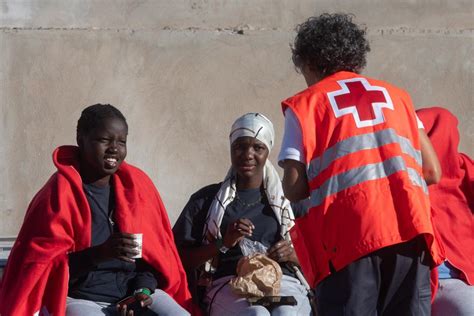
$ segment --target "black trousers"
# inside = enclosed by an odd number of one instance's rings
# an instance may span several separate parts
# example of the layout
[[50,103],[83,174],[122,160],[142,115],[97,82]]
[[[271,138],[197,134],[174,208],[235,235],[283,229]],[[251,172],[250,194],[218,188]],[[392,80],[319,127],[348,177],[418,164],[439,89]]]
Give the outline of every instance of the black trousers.
[[335,271],[318,285],[316,289],[319,316],[359,315],[364,316],[379,315],[388,316],[395,315],[399,316],[418,315],[430,316],[431,306],[430,271],[431,258],[427,253],[425,240],[420,236],[413,240],[381,249],[357,260],[339,271]]

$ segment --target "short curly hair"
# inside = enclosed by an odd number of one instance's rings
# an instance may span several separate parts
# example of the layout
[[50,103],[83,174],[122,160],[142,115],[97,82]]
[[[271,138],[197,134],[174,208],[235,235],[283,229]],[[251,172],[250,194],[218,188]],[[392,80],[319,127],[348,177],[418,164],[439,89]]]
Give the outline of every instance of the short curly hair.
[[305,63],[323,77],[325,77],[339,71],[350,71],[358,73],[366,66],[366,55],[370,50],[369,44],[365,37],[366,31],[358,27],[352,20],[354,16],[350,14],[331,14],[325,13],[316,17],[311,17],[306,21],[296,27],[297,34],[292,47],[292,56],[293,62],[297,70],[301,70]]
[[128,130],[128,125],[124,116],[117,108],[112,105],[108,104],[96,104],[89,106],[82,111],[81,116],[78,121],[76,131],[77,136],[82,135],[87,135],[93,130],[98,127],[102,124],[103,120],[110,118],[117,118],[123,121]]

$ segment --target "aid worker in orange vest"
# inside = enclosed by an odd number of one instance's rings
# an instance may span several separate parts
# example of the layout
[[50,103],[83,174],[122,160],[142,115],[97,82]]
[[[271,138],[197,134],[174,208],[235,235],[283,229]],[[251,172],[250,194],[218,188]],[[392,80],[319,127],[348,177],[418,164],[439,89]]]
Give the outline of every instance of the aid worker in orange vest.
[[295,249],[305,275],[316,291],[319,315],[430,315],[430,267],[442,262],[442,252],[435,239],[430,216],[430,206],[427,185],[438,182],[441,175],[439,162],[421,123],[417,118],[409,95],[404,91],[388,83],[363,76],[359,73],[366,64],[366,54],[370,49],[363,30],[353,23],[351,14],[324,14],[310,19],[297,27],[297,34],[292,50],[294,63],[304,77],[309,88],[282,102],[285,119],[285,130],[279,162],[284,169],[283,188],[288,199],[296,201],[308,198],[309,213],[297,221],[291,233]]

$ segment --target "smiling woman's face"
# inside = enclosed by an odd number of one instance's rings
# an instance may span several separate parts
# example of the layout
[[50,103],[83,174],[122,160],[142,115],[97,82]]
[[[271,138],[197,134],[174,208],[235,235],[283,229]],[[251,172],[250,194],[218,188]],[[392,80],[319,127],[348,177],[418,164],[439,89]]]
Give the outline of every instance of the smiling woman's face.
[[108,184],[111,176],[117,171],[127,154],[127,147],[126,145],[128,130],[127,126],[124,121],[118,118],[108,118],[101,121],[101,124],[85,135],[79,135],[78,139],[78,143],[80,151],[80,165],[81,163],[80,173],[85,183],[94,183],[101,186]]
[[231,144],[231,158],[232,166],[237,175],[238,183],[243,181],[244,182],[260,183],[263,179],[263,169],[269,153],[268,149],[264,143],[253,137],[240,137]]

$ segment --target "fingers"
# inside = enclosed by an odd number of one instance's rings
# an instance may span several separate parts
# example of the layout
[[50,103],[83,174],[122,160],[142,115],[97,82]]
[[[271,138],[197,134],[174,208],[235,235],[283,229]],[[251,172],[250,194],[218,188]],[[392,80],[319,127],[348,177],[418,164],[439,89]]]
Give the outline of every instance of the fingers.
[[244,224],[253,230],[254,228],[255,230],[255,227],[251,221],[249,219],[245,218],[242,218],[237,221]]
[[113,240],[115,244],[122,246],[128,246],[132,248],[138,247],[140,245],[134,241],[134,239],[133,234],[132,234],[117,232],[118,233],[114,233],[111,237]]
[[115,258],[126,262],[133,263],[135,262],[135,259],[127,257],[128,256],[118,256]]
[[253,231],[252,227],[242,223],[234,223],[233,228],[236,231],[241,235],[246,236],[252,236],[253,232]]
[[135,298],[132,296],[130,296],[118,302],[116,306],[117,306],[117,310],[119,310],[123,308],[124,306],[127,307],[127,306],[135,301]]
[[269,255],[268,256],[272,259],[278,262],[284,262],[291,261],[292,255],[292,253],[290,252],[286,252],[284,253],[276,253]]
[[152,304],[153,300],[152,300],[151,296],[148,295],[143,293],[139,293],[134,296],[137,301],[139,302],[141,307],[146,307]]
[[127,316],[127,305],[122,305],[119,312],[120,312],[120,315],[125,316]]
[[291,246],[288,241],[282,240],[281,240],[276,243],[269,249],[269,253],[273,252],[284,251],[286,248],[290,247],[291,249]]
[[117,309],[118,313],[122,316],[132,316],[134,315],[133,310],[129,309],[129,306],[136,301],[136,298],[133,296],[131,296],[124,299],[117,303]]
[[272,259],[277,261],[278,262],[285,262],[290,260],[294,252],[294,250],[290,243],[287,241],[283,240],[278,242],[271,247],[268,252],[268,256]]
[[134,257],[135,255],[139,254],[139,251],[135,248],[131,248],[127,246],[117,246],[119,247],[115,247],[116,253],[120,255],[126,256],[130,258]]
[[140,253],[136,249],[132,248],[124,247],[117,247],[115,248],[114,249],[114,257],[123,261],[129,262],[131,263],[135,262],[135,259],[133,257]]
[[255,227],[250,220],[245,218],[241,218],[232,223],[227,226],[226,231],[224,238],[224,245],[230,248],[235,246],[241,239],[247,236],[252,236]]
[[244,218],[242,218],[233,223],[233,228],[239,232],[243,235],[247,236],[251,236],[255,227],[252,222],[248,219]]
[[137,248],[139,246],[134,240],[132,235],[125,233],[114,233],[110,238],[109,248],[112,252],[114,257],[127,262],[134,262],[136,261],[132,258],[140,253]]
[[122,303],[117,304],[117,310],[121,316],[126,316],[127,314],[127,304],[124,302]]
[[140,302],[142,307],[146,307],[151,305],[153,301],[151,297],[150,296],[146,296],[146,298]]

